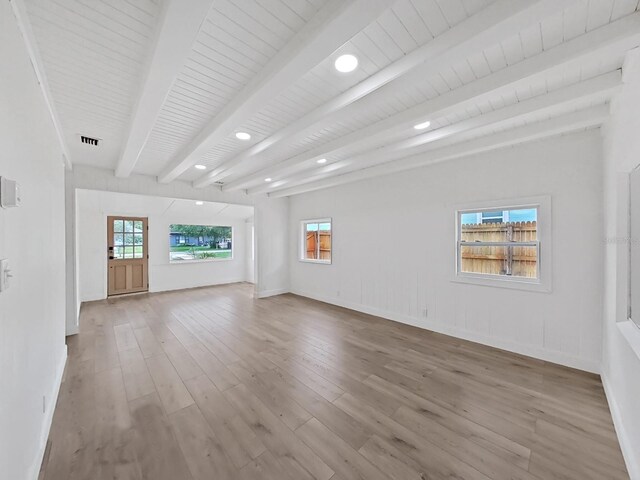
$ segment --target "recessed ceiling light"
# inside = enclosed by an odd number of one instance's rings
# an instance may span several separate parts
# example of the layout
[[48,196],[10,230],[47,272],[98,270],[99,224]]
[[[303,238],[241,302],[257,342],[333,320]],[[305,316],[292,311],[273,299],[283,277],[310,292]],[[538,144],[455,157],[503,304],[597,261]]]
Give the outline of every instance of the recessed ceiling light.
[[264,181],[267,182],[267,183],[272,181],[272,178],[268,177],[269,178],[265,178]]
[[207,167],[204,165],[198,164],[193,167],[199,170],[205,170]]
[[414,125],[414,129],[419,130],[425,129],[429,127],[430,125],[430,121],[425,121],[425,122]]
[[237,139],[244,140],[248,140],[252,137],[251,136],[249,133],[245,132],[237,132],[235,135]]
[[345,73],[351,72],[356,69],[358,65],[358,61],[357,57],[351,54],[342,55],[336,59],[334,65],[336,69],[340,72]]
[[327,159],[326,158],[323,158],[318,160],[317,161],[318,164],[323,164],[327,162]]
[[195,202],[197,206],[198,204],[199,206],[204,204],[204,202],[202,201],[197,201]]

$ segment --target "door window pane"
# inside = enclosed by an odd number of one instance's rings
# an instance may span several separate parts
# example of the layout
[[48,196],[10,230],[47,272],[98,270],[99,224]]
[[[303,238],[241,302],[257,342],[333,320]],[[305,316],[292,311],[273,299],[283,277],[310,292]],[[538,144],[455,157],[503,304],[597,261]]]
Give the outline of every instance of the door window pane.
[[144,237],[145,225],[143,220],[137,220],[117,219],[113,221],[114,234],[113,232],[113,249],[110,255],[115,259],[142,259],[145,255]]

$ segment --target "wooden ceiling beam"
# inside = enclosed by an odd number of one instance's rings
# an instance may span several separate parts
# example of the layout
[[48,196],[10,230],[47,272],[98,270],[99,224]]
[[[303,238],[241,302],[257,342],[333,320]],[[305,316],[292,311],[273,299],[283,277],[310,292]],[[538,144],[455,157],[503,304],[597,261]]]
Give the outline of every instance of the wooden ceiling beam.
[[236,128],[255,114],[277,95],[327,57],[378,17],[381,13],[392,5],[393,0],[329,0],[325,6],[318,12],[226,106],[223,110],[196,135],[169,163],[159,175],[158,180],[163,183],[172,181],[200,160],[202,156],[218,143],[233,133]]
[[371,178],[400,172],[440,162],[482,153],[513,145],[519,144],[601,125],[609,116],[609,105],[602,105],[563,115],[555,118],[482,137],[428,152],[410,156],[400,161],[389,162],[352,172],[279,190],[268,194],[269,197],[276,198],[295,195]]
[[575,0],[499,0],[384,68],[255,145],[217,167],[194,182],[194,186],[203,187],[226,178],[245,162],[265,162],[260,154],[280,142],[299,135],[312,127],[327,116],[340,110],[377,90],[420,66],[423,77],[437,73],[447,66],[467,58],[471,52],[481,51],[519,32],[528,26],[545,18],[551,14],[562,10]]
[[314,176],[306,172],[279,179],[267,185],[262,184],[247,191],[251,194],[263,193],[281,187],[317,180],[339,174],[345,173],[345,169],[352,170],[403,158],[414,153],[416,149],[420,151],[428,151],[448,145],[465,141],[470,137],[496,129],[508,127],[514,122],[528,121],[541,115],[553,116],[592,104],[606,102],[615,94],[622,85],[621,72],[616,70],[530,99],[441,128],[392,143],[380,148],[368,151],[347,159],[316,168]]
[[586,59],[598,57],[605,58],[623,52],[640,45],[640,12],[628,16],[559,45],[504,69],[482,78],[359,130],[260,170],[223,185],[223,191],[234,191],[258,184],[266,177],[277,178],[281,176],[317,167],[316,161],[321,158],[326,158],[355,148],[381,145],[402,135],[418,122],[445,116],[488,99],[523,82],[532,80],[557,68],[567,68],[578,65]]
[[179,72],[190,53],[214,0],[190,0],[188,9],[180,0],[167,0],[162,12],[144,82],[134,109],[127,139],[115,171],[116,177],[128,177],[133,170],[156,122],[158,116]]

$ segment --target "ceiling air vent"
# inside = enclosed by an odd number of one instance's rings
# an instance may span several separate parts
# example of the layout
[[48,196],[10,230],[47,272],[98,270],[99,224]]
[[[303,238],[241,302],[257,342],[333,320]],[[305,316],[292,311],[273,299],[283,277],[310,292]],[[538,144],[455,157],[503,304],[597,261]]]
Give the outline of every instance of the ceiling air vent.
[[81,143],[94,146],[99,146],[100,142],[100,139],[90,137],[82,135],[80,135],[80,137]]

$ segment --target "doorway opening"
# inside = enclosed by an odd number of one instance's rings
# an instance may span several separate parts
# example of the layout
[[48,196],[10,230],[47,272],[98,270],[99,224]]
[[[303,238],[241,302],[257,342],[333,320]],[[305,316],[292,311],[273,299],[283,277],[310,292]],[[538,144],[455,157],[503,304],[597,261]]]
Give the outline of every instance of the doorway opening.
[[[81,303],[100,300],[130,293],[167,291],[238,282],[254,282],[257,277],[257,254],[253,253],[251,235],[254,222],[254,206],[245,205],[83,189],[76,189],[75,234],[75,311],[79,312]],[[254,248],[259,245],[259,235],[256,231]]]

